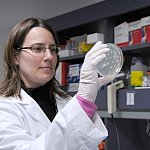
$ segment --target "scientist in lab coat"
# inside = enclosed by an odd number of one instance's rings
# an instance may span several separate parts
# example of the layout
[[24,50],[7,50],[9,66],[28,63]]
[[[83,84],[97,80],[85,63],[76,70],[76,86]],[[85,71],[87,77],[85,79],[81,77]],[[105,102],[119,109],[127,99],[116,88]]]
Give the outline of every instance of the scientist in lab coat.
[[[113,80],[113,77],[104,77],[98,78],[97,71],[98,63],[106,57],[105,53],[109,51],[106,44],[102,44],[101,42],[97,42],[93,47],[86,55],[81,70],[79,88],[77,94],[71,99],[66,93],[62,91],[55,77],[56,68],[58,67],[59,57],[58,53],[59,51],[57,39],[55,34],[51,27],[44,20],[37,18],[28,18],[18,23],[11,31],[6,42],[4,54],[4,62],[5,72],[4,79],[0,86],[0,150],[98,150],[98,144],[106,138],[108,134],[106,129],[102,121],[96,112],[97,106],[94,104],[98,89],[102,86]],[[48,111],[45,111],[42,102],[49,102]]]

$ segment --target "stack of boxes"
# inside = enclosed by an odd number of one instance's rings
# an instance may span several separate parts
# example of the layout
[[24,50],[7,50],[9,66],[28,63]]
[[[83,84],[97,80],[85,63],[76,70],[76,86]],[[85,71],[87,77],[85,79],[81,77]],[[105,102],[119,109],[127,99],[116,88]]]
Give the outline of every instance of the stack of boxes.
[[84,35],[80,35],[78,36],[72,37],[68,40],[66,42],[64,45],[60,45],[61,50],[59,54],[61,58],[66,57],[77,55],[79,55],[81,53],[85,53],[91,49],[93,45],[94,44],[88,44],[87,41],[87,34],[82,34]]
[[78,91],[80,76],[80,71],[82,64],[72,64],[70,65],[69,65],[68,71],[69,69],[68,73],[67,82],[67,91],[70,92],[74,92]]
[[115,27],[114,28],[114,43],[121,47],[125,46],[129,46],[134,45],[141,44],[145,43],[150,42],[150,16],[146,17],[144,17],[139,20],[131,22],[130,23],[124,22]]
[[89,35],[85,34],[69,38],[69,40],[67,40],[65,44],[61,45],[60,46],[61,50],[59,54],[61,58],[66,57],[77,55],[79,55],[81,53],[85,53],[89,51],[97,41],[102,41],[103,44],[104,42],[104,34],[100,33],[94,33],[90,34],[87,34]]
[[66,90],[68,91],[66,92],[74,92],[78,91],[80,76],[80,71],[82,64],[71,64],[68,62],[60,62],[59,66],[56,71],[56,75],[55,76],[58,81],[62,87]]

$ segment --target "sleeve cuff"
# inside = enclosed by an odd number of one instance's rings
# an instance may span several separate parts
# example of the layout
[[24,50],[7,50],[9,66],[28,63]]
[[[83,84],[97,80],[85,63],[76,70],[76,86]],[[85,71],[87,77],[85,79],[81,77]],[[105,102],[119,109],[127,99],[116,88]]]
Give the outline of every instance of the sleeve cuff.
[[93,118],[92,117],[97,109],[97,105],[92,102],[89,101],[78,95],[76,95],[76,97],[79,103],[85,112],[89,117],[89,118]]

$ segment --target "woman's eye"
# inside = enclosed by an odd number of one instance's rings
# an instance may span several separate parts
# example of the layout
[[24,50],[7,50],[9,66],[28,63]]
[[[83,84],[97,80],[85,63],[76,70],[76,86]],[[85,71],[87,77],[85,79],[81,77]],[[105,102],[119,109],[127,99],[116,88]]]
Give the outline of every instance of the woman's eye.
[[43,51],[43,47],[39,47],[41,46],[37,47],[33,47],[33,51],[38,53]]
[[56,48],[51,48],[51,51],[54,52],[56,51]]

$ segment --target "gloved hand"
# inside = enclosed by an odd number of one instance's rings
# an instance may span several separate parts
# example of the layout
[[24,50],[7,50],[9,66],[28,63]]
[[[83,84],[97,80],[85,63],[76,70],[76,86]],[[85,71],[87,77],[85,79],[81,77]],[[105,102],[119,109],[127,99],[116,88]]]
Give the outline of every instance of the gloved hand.
[[87,100],[92,101],[90,102],[95,102],[95,101],[97,94],[98,91],[100,87],[108,83],[114,79],[114,76],[110,76],[102,77],[98,78],[98,74],[97,69],[99,64],[106,56],[106,54],[109,50],[109,48],[107,48],[107,44],[102,44],[102,42],[100,41],[96,43],[86,55],[84,61],[84,62],[81,68],[80,75],[80,79],[79,88],[77,94],[78,95],[82,97]]

